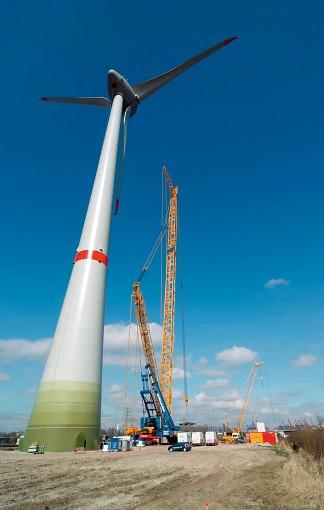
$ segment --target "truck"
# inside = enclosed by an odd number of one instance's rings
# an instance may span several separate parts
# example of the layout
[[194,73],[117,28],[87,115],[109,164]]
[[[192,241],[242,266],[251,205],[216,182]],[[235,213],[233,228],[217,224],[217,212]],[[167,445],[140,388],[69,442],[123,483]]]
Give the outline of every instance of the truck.
[[144,441],[146,447],[147,446],[157,445],[161,442],[160,441],[159,437],[155,435],[155,431],[153,427],[145,427],[141,432],[138,439],[141,441]]
[[200,446],[205,444],[205,440],[204,435],[202,432],[192,432],[192,445],[195,446]]
[[206,431],[205,436],[205,437],[206,446],[213,446],[218,445],[218,440],[217,435],[215,431]]
[[192,433],[190,432],[178,432],[177,437],[177,439],[179,443],[181,442],[188,443],[192,443]]

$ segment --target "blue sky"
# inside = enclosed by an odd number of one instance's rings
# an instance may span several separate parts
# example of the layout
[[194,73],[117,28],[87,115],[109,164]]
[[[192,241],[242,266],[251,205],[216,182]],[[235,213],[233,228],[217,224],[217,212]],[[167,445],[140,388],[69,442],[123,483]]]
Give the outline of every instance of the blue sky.
[[[114,67],[134,85],[170,68],[220,40],[236,34],[240,39],[189,71],[145,101],[130,121],[124,184],[119,216],[113,220],[110,254],[106,314],[107,333],[103,382],[103,423],[121,419],[125,370],[124,341],[129,315],[129,297],[134,280],[160,228],[161,167],[165,163],[180,189],[181,231],[190,400],[189,415],[197,421],[220,423],[226,414],[234,421],[241,405],[240,392],[255,357],[265,361],[263,379],[258,381],[253,406],[254,414],[270,423],[323,413],[324,308],[323,135],[323,3],[233,1],[224,3],[208,1],[123,2],[70,1],[60,2],[11,2],[3,6],[0,24],[2,55],[0,154],[2,182],[0,208],[1,253],[0,276],[0,429],[25,427],[42,371],[49,339],[53,334],[71,269],[71,261],[78,242],[108,116],[104,109],[42,103],[38,99],[45,95],[106,95],[106,72]],[[159,273],[157,261],[143,283],[150,321],[159,322]],[[181,399],[182,379],[176,380],[176,419],[182,416]],[[181,355],[179,325],[176,358]],[[284,280],[269,288],[264,285],[271,280]],[[157,343],[159,334],[158,327],[153,326]]]

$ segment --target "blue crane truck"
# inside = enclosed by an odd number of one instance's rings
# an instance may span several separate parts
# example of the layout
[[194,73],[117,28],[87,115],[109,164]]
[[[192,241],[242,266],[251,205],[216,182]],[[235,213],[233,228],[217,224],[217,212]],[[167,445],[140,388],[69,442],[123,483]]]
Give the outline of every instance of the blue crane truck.
[[[146,416],[141,417],[141,429],[146,432],[141,434],[142,438],[147,440],[148,444],[156,442],[153,438],[158,438],[158,442],[162,444],[165,438],[169,444],[177,442],[176,431],[180,430],[180,426],[175,425],[167,406],[159,386],[157,378],[150,364],[148,362],[145,366],[146,372],[141,373],[143,388],[140,392],[146,413]],[[151,434],[150,429],[152,429]],[[146,435],[147,437],[142,437]]]

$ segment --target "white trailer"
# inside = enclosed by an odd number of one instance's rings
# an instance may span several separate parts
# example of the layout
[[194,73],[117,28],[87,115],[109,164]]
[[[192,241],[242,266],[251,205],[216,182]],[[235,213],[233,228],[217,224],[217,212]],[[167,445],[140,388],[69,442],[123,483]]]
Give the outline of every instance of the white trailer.
[[192,433],[190,432],[178,432],[177,434],[177,438],[178,442],[186,442],[191,443],[192,441]]
[[205,444],[205,440],[204,435],[202,432],[192,432],[192,445],[195,446],[200,446]]
[[205,436],[205,437],[206,446],[213,446],[218,445],[218,440],[217,435],[215,431],[206,431]]

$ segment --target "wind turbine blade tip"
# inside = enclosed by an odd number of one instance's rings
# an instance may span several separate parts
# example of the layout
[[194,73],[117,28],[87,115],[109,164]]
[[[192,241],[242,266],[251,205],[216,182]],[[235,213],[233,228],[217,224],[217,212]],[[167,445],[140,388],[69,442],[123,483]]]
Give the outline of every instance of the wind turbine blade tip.
[[224,44],[224,46],[228,45],[229,44],[238,38],[237,36],[232,36],[234,37],[231,37],[225,40],[223,44]]
[[48,101],[48,98],[47,97],[43,97],[42,96],[41,101]]

